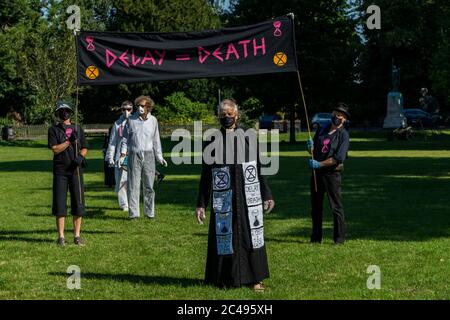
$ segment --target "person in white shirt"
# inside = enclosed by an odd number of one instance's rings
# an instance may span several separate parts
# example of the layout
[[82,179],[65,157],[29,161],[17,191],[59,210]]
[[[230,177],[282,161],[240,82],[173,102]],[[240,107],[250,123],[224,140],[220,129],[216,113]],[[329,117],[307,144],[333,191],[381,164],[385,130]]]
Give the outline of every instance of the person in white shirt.
[[155,212],[154,206],[155,198],[155,193],[153,187],[155,172],[155,159],[162,165],[167,166],[167,162],[163,157],[157,119],[150,114],[154,104],[153,100],[148,96],[139,96],[135,101],[136,113],[130,116],[125,127],[121,148],[121,153],[118,166],[122,165],[126,155],[128,155],[128,172],[127,191],[129,207],[129,215],[130,219],[137,219],[140,215],[139,208],[140,188],[142,179],[144,197],[144,213],[147,218],[155,218]]
[[106,155],[106,161],[108,162],[109,166],[114,168],[116,185],[115,187],[115,191],[118,195],[119,208],[124,211],[128,211],[127,182],[127,171],[119,166],[119,162],[121,151],[121,146],[123,138],[124,129],[128,119],[132,112],[133,108],[133,103],[130,101],[124,101],[121,106],[122,114],[114,123],[112,128]]

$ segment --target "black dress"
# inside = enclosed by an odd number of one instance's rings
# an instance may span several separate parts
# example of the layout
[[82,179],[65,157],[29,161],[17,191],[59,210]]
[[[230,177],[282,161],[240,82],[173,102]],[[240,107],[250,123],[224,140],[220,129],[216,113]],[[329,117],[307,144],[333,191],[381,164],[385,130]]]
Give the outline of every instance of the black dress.
[[[234,163],[226,165],[225,160],[227,151],[225,130],[221,129],[223,140],[223,161],[214,161],[211,165],[203,161],[197,206],[207,208],[209,202],[212,197],[205,278],[205,283],[221,287],[238,286],[257,283],[269,277],[268,263],[264,241],[263,210],[263,202],[272,199],[271,192],[267,184],[265,177],[260,174],[260,166],[258,150],[254,161],[243,162],[238,160],[236,155],[238,146],[244,148],[247,153],[249,149],[249,140],[243,137],[243,130],[234,130],[238,137],[235,146]],[[212,141],[204,145],[205,149]]]

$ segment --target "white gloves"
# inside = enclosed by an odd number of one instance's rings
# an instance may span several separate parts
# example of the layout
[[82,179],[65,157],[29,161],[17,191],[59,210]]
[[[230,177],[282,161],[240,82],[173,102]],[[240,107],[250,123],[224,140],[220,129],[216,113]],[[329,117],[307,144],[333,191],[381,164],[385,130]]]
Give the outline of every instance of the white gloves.
[[114,159],[111,159],[110,157],[108,164],[108,165],[110,168],[115,167],[115,163]]
[[159,161],[161,165],[164,165],[162,166],[167,167],[168,166],[167,161],[163,158],[162,157]]
[[125,158],[125,156],[121,156],[118,161],[118,167],[121,168],[124,162]]

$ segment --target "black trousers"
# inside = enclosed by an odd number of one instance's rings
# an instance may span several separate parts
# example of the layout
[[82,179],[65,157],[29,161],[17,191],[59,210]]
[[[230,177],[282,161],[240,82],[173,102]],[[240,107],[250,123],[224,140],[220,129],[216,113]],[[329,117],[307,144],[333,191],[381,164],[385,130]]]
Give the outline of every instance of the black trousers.
[[332,213],[334,222],[334,227],[333,238],[335,243],[343,243],[345,240],[345,230],[344,211],[341,194],[341,172],[337,171],[325,173],[316,170],[317,186],[317,193],[315,190],[313,175],[311,178],[311,182],[310,186],[311,192],[311,205],[312,229],[311,242],[321,242],[322,238],[323,205],[324,196],[326,192]]
[[53,199],[52,214],[56,216],[67,216],[67,192],[70,191],[71,209],[71,214],[75,216],[81,216],[85,215],[85,209],[84,188],[83,177],[82,173],[79,178],[77,173],[69,175],[64,175],[54,174],[53,179]]

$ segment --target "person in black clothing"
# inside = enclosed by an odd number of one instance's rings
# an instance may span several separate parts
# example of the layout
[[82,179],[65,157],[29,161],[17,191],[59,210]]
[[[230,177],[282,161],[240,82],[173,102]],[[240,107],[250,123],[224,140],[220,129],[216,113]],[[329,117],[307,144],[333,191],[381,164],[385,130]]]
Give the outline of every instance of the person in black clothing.
[[71,206],[71,213],[73,217],[74,233],[74,242],[77,246],[84,244],[80,238],[81,218],[85,213],[84,189],[83,178],[83,169],[85,166],[85,158],[87,154],[87,146],[84,133],[80,126],[71,124],[70,117],[73,110],[67,102],[59,101],[56,106],[55,114],[59,119],[58,123],[49,128],[48,133],[48,147],[54,152],[53,165],[53,198],[52,213],[56,218],[58,237],[57,244],[62,247],[65,245],[64,230],[65,217],[67,213],[66,198],[67,200],[67,190],[70,190]]
[[[220,121],[222,128],[214,134],[214,141],[206,142],[203,157],[203,161],[196,212],[198,223],[202,224],[206,216],[205,210],[211,201],[211,214],[209,226],[207,256],[205,276],[205,283],[221,287],[238,287],[242,285],[252,286],[255,291],[265,290],[261,280],[269,277],[269,271],[264,238],[263,211],[270,212],[275,204],[265,177],[260,172],[260,163],[256,151],[253,155],[249,150],[257,145],[256,141],[250,141],[246,137],[243,129],[236,126],[236,122],[238,115],[237,105],[234,101],[226,99],[221,102],[219,113]],[[209,160],[207,148],[217,145],[214,157]],[[242,156],[249,155],[248,159]],[[237,142],[233,144],[235,138]]]
[[313,175],[311,178],[311,204],[312,228],[311,243],[320,243],[322,240],[322,229],[323,207],[324,194],[327,193],[328,198],[332,212],[334,223],[334,229],[333,236],[335,244],[343,244],[345,240],[345,229],[344,210],[342,202],[341,189],[341,177],[349,146],[349,135],[345,127],[345,123],[350,116],[348,108],[344,103],[340,103],[333,109],[332,116],[332,122],[322,128],[319,127],[315,134],[314,139],[307,140],[307,147],[309,152],[313,154],[313,159],[309,159],[309,165],[316,173],[317,191]]

